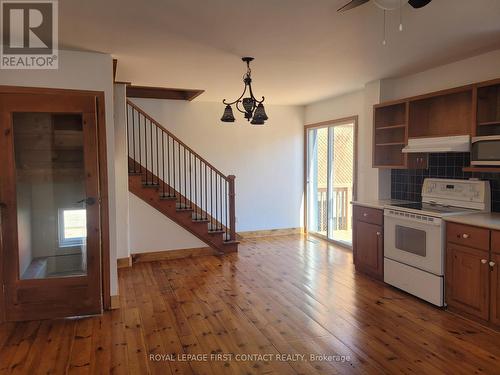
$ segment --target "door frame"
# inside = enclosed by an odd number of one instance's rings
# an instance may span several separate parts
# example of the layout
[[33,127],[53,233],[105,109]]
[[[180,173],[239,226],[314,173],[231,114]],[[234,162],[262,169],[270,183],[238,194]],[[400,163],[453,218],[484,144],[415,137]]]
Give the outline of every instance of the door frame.
[[353,163],[353,190],[352,199],[357,200],[357,185],[358,163],[358,126],[359,116],[356,115],[304,125],[304,147],[303,170],[304,209],[303,213],[304,219],[304,233],[316,236],[336,245],[351,249],[353,247],[347,245],[344,243],[330,239],[327,237],[313,232],[309,233],[307,220],[308,218],[308,208],[307,204],[308,200],[307,190],[308,159],[308,131],[312,129],[328,128],[328,127],[351,123],[353,123],[354,128],[353,151],[354,158]]
[[[100,233],[101,247],[101,291],[103,310],[109,310],[111,306],[110,271],[110,245],[109,222],[109,200],[107,162],[106,127],[105,96],[104,91],[81,90],[35,87],[9,86],[0,85],[0,94],[34,94],[49,95],[60,94],[83,95],[92,95],[96,97],[97,101],[97,136],[98,140],[97,144],[98,156],[100,203],[100,211],[101,229]],[[0,231],[0,281],[4,284],[3,263],[3,244]],[[5,321],[5,305],[4,292],[0,292],[0,322]],[[0,218],[0,227],[1,225],[1,216]]]

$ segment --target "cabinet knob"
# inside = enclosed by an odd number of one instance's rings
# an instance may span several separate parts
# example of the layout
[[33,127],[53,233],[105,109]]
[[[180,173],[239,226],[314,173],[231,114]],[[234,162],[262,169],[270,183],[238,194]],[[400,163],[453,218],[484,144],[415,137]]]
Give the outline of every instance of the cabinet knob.
[[494,267],[496,263],[492,261],[490,261],[489,264],[490,267]]
[[481,259],[481,263],[484,264],[486,264],[488,261],[485,259]]
[[381,232],[376,232],[376,235],[380,237],[381,236]]
[[363,213],[363,217],[367,217],[368,215],[368,213]]
[[470,235],[465,233],[463,235],[462,233],[462,238],[467,239],[471,236]]

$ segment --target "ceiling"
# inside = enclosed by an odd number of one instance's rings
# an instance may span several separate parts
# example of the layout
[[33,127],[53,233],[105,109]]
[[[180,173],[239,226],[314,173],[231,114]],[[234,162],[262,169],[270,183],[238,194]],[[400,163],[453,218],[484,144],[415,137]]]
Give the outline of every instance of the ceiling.
[[407,5],[403,8],[404,32],[398,32],[399,11],[389,12],[387,18],[387,45],[382,46],[383,12],[371,2],[353,10],[340,14],[335,11],[348,0],[264,0],[240,1],[230,0],[65,0],[59,2],[60,48],[105,52],[118,59],[117,81],[130,81],[134,84],[207,90],[195,100],[204,101],[220,101],[225,98],[234,100],[243,89],[242,77],[246,69],[239,57],[249,55],[257,58],[252,65],[255,96],[265,95],[267,103],[300,105],[358,89],[373,80],[404,75],[487,51],[500,48],[500,0],[435,0],[427,7],[417,10]]

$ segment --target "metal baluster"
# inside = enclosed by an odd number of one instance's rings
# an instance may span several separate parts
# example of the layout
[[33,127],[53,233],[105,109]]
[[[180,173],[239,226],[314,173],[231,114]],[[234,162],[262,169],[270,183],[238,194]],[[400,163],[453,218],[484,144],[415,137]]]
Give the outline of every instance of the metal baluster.
[[195,203],[195,212],[194,210],[195,216],[196,221],[198,218],[199,204],[197,190],[197,159],[195,156],[194,161],[194,197],[196,202]]
[[213,221],[214,219],[213,200],[213,171],[211,167],[210,170],[210,206],[211,224],[211,228],[212,230],[214,225]]
[[186,158],[186,149],[183,145],[183,151],[184,173],[184,181],[183,185],[184,189],[184,206],[187,207],[187,183]]
[[219,185],[220,203],[220,228],[218,229],[223,230],[223,204],[222,185],[222,177],[223,176],[219,175]]
[[129,112],[128,107],[127,105],[126,112],[126,121],[127,139],[127,152],[128,158],[127,162],[129,174],[131,172],[130,163],[131,150],[130,149],[130,133],[129,126],[130,128],[129,119]]
[[223,239],[227,240],[228,236],[228,183],[226,179],[225,181],[225,200],[226,204],[225,211],[225,223],[226,231],[225,238]]
[[157,182],[158,186],[160,182],[159,177],[160,179],[159,166],[159,152],[158,133],[158,128],[159,127],[155,126],[156,138],[156,159],[157,163],[156,164],[156,170]]
[[193,155],[191,151],[190,152],[189,164],[190,168],[189,170],[190,174],[190,194],[191,208],[194,208],[195,203],[193,197],[193,178],[192,161]]
[[171,196],[171,189],[170,170],[170,145],[169,147],[170,142],[168,133],[166,133],[167,141],[167,173],[168,191],[168,195]]
[[161,133],[162,152],[162,196],[165,196],[165,185],[166,181],[165,174],[165,159],[164,150],[165,152],[164,143],[164,137],[165,135],[163,129]]
[[217,178],[218,174],[215,174],[215,230],[219,229],[218,228],[218,189]]
[[204,183],[205,189],[205,219],[208,219],[208,193],[207,176],[207,167],[206,163],[204,163],[205,167],[205,185]]
[[178,148],[178,184],[179,186],[177,192],[178,190],[179,196],[179,203],[181,203],[182,199],[181,192],[182,194],[181,185],[181,163],[180,165],[181,155],[180,146],[179,142],[177,142]]
[[141,174],[141,180],[142,178],[142,148],[141,143],[142,143],[141,139],[141,135],[140,122],[139,113],[137,113],[138,123],[138,130],[139,148],[139,170]]
[[154,173],[153,149],[153,133],[152,131],[153,127],[151,121],[152,120],[149,120],[150,124],[150,141],[151,147],[150,151],[151,165],[150,176],[151,174],[151,185],[155,184],[154,183],[154,176],[153,171]]
[[[131,107],[132,113],[132,123],[133,141],[133,159],[134,173],[137,173],[136,166],[137,162],[136,161],[136,150],[135,131],[135,124],[134,111],[135,111],[133,107]],[[127,114],[128,116],[128,111]]]

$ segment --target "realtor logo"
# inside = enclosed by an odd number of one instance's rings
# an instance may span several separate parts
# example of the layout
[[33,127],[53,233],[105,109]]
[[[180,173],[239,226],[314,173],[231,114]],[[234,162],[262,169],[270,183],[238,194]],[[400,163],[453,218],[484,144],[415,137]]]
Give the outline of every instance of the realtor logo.
[[1,40],[0,69],[58,69],[58,4],[56,0],[11,1],[3,0],[0,3],[1,8],[2,36]]

